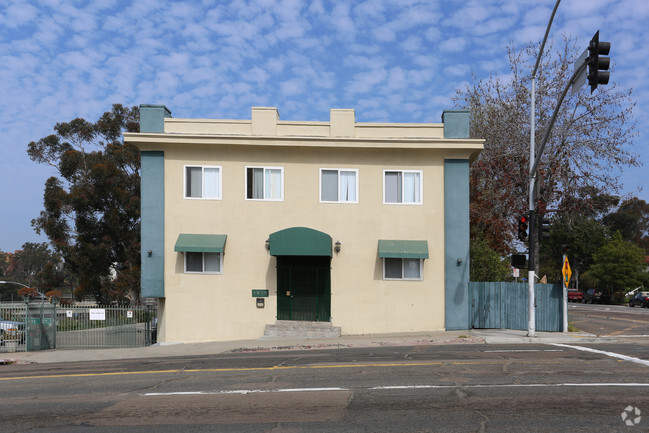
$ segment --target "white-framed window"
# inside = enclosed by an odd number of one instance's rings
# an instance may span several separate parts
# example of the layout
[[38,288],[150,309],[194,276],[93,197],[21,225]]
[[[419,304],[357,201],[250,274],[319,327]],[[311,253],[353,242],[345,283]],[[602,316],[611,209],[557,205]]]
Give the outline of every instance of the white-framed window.
[[358,203],[358,169],[320,169],[320,202],[351,203]]
[[423,204],[423,172],[420,170],[384,170],[384,204]]
[[184,198],[191,199],[206,199],[221,200],[221,180],[222,166],[217,166],[184,165]]
[[185,273],[222,274],[223,262],[223,253],[192,252],[184,252],[185,266]]
[[283,167],[246,167],[246,178],[246,200],[258,200],[283,201],[283,189],[284,171]]
[[383,280],[422,280],[423,259],[417,258],[387,258],[383,258]]

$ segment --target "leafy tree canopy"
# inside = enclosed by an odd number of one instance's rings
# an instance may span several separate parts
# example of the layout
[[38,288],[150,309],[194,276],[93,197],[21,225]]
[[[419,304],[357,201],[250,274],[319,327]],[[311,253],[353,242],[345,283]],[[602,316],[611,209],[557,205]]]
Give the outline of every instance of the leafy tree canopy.
[[512,275],[509,263],[501,258],[500,254],[491,248],[485,240],[481,237],[477,235],[471,243],[470,248],[471,263],[470,268],[470,281],[491,281],[495,282],[502,281],[512,281]]
[[607,240],[609,236],[609,232],[600,220],[590,217],[579,217],[572,214],[564,214],[553,220],[550,233],[550,238],[543,241],[541,245],[541,275],[548,275],[550,282],[560,283],[563,278],[561,273],[564,250],[564,246],[568,247],[567,255],[572,269],[574,278],[577,278],[579,273],[589,268],[594,262],[594,255]]
[[0,280],[21,283],[16,285],[6,284],[0,285],[0,292],[5,300],[13,294],[17,298],[17,291],[21,288],[20,284],[26,285],[43,293],[55,284],[57,289],[63,287],[63,278],[61,256],[57,253],[51,250],[47,243],[33,243],[27,242],[18,250],[13,253],[0,252]]
[[[52,165],[60,174],[46,180],[44,195],[44,211],[31,223],[38,233],[44,232],[57,252],[64,258],[65,265],[78,280],[76,296],[92,295],[100,302],[129,299],[134,302],[139,301],[139,287],[140,257],[139,252],[140,214],[139,151],[134,146],[123,143],[122,132],[139,132],[139,107],[128,108],[116,103],[94,123],[78,118],[66,123],[57,123],[54,128],[55,133],[28,144],[28,153],[33,162]],[[117,280],[110,279],[111,269],[117,270]]]
[[633,197],[622,202],[615,212],[610,213],[603,218],[603,223],[612,231],[619,231],[623,239],[631,242],[649,251],[649,205],[643,200]]
[[624,240],[619,232],[615,232],[611,238],[594,254],[594,259],[595,263],[591,267],[591,273],[593,277],[597,279],[602,287],[613,290],[622,289],[633,289],[643,283],[644,257],[643,250],[630,242]]

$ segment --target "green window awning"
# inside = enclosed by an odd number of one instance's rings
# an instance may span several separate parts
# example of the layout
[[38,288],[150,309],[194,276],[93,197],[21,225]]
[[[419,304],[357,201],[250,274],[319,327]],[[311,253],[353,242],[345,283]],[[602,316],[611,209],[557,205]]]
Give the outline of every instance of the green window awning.
[[273,233],[269,236],[270,252],[271,256],[332,256],[332,239],[328,234],[308,228],[302,227],[293,227]]
[[429,258],[428,245],[426,240],[379,240],[379,258],[412,258],[427,259]]
[[200,252],[223,253],[227,237],[227,235],[207,234],[180,234],[175,245],[174,251],[179,252]]

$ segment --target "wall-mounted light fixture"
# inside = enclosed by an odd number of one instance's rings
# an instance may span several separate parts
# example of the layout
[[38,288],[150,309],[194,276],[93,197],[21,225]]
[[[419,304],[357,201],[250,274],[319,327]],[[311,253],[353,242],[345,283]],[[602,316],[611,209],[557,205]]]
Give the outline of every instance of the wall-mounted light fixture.
[[148,257],[152,257],[152,250],[148,250],[147,253]]
[[457,260],[457,266],[461,266],[462,264],[462,260],[463,259],[459,258]]
[[336,241],[334,249],[336,253],[340,252],[341,248],[341,244],[340,241]]
[[265,242],[265,247],[268,252],[270,249],[270,241],[268,238]]

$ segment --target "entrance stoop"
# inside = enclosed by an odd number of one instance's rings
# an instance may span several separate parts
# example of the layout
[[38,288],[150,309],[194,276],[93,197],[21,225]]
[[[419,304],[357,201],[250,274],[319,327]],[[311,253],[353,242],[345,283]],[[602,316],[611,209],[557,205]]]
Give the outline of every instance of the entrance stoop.
[[293,337],[316,338],[336,338],[341,336],[341,328],[332,326],[330,322],[297,321],[285,320],[277,320],[275,324],[266,325],[264,335],[264,337]]

